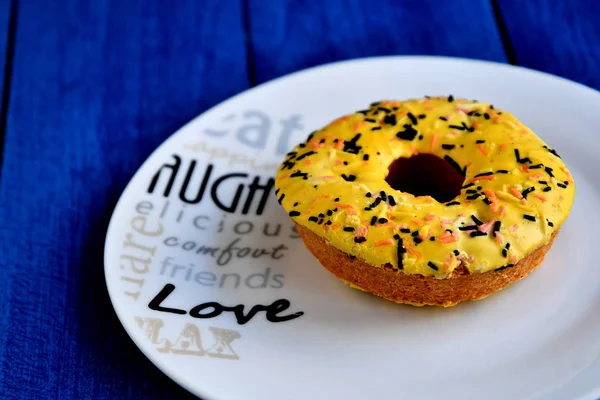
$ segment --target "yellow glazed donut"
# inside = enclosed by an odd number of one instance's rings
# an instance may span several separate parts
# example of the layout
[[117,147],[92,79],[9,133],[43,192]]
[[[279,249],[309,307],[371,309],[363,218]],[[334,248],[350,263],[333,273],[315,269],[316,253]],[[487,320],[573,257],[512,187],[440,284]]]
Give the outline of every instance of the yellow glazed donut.
[[482,298],[524,276],[540,264],[556,233],[569,214],[575,191],[572,177],[558,154],[511,114],[485,103],[454,98],[450,96],[373,103],[368,109],[344,116],[313,133],[286,156],[276,174],[276,193],[280,203],[297,225],[305,244],[324,266],[349,285],[401,303],[452,305],[464,300]]

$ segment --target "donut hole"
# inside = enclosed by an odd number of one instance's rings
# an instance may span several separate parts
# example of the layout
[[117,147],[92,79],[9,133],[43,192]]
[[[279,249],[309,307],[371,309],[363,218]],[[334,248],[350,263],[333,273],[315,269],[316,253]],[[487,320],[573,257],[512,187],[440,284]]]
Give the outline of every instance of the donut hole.
[[445,160],[432,154],[419,154],[408,158],[399,158],[393,161],[388,168],[388,174],[385,180],[394,189],[417,196],[430,196],[439,202],[444,203],[450,201],[459,195],[464,182],[464,176],[457,171],[452,165]]

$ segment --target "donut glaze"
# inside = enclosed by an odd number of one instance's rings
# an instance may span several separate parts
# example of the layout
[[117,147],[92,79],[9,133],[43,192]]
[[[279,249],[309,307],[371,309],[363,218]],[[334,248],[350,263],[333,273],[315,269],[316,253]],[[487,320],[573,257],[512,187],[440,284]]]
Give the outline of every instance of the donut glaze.
[[[373,103],[368,109],[344,116],[313,133],[289,153],[277,171],[275,187],[279,202],[296,223],[310,230],[336,248],[371,265],[391,267],[404,273],[447,278],[461,265],[471,273],[511,268],[533,251],[548,243],[567,217],[572,205],[575,191],[573,179],[561,158],[532,131],[511,114],[487,104],[448,96]],[[386,179],[395,160],[419,154],[429,154],[441,158],[463,178],[458,196],[441,202],[428,195],[416,196],[392,188]],[[420,170],[410,172],[418,180]]]

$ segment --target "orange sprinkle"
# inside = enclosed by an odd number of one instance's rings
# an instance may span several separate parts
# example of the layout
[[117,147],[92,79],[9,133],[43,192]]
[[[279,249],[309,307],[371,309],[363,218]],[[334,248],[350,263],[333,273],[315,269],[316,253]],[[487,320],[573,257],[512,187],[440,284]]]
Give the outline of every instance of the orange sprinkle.
[[421,223],[422,222],[416,219],[414,219],[410,222],[415,225],[420,225]]
[[480,144],[477,145],[477,147],[481,153],[485,156],[489,155],[488,154],[488,152],[484,145],[480,143]]
[[390,239],[386,239],[375,242],[374,245],[376,247],[385,246],[393,244],[394,242],[392,238],[388,238]]
[[564,198],[561,194],[559,197],[559,201],[563,201],[564,199]]
[[498,244],[502,245],[503,243],[503,236],[498,232],[496,232],[495,235],[495,239]]
[[517,225],[519,224],[514,224],[512,225],[511,226],[511,230],[512,232],[516,232],[517,231],[519,226]]
[[501,144],[499,147],[501,150],[507,147],[507,144]]
[[543,176],[542,175],[541,173],[537,173],[530,175],[528,179],[534,180],[537,179],[538,179]]
[[510,258],[511,263],[516,264],[517,262],[517,257],[516,255],[512,255]]
[[411,246],[407,246],[405,247],[408,253],[417,257],[417,258],[421,258],[421,254],[417,251]]
[[491,181],[495,179],[495,176],[493,175],[487,175],[485,176],[475,177],[468,181],[467,184],[470,183],[472,183],[481,180]]
[[330,227],[328,225],[324,224],[323,226],[322,224],[323,230],[324,230],[326,231],[330,229]]
[[343,141],[341,140],[339,140],[337,144],[334,146],[338,149],[342,149],[344,145]]
[[353,128],[355,132],[358,132],[365,124],[365,122],[361,121],[360,121],[356,123]]
[[456,234],[451,234],[447,232],[437,237],[437,238],[442,244],[446,244],[450,243],[455,242],[459,239],[458,238]]
[[334,175],[328,175],[326,176],[321,176],[318,178],[322,179],[326,179],[325,180],[336,178],[335,177]]
[[448,254],[443,265],[443,268],[447,270],[450,266],[452,261],[452,255],[450,254]]
[[307,158],[305,161],[305,165],[310,165],[312,164],[311,160]]
[[491,203],[490,205],[492,212],[497,212],[498,210],[498,204],[499,206],[495,192],[490,189],[483,189],[483,193],[487,196]]
[[499,213],[500,213],[500,217],[503,218],[504,218],[506,211],[507,208],[506,205],[502,205],[500,208]]
[[544,196],[540,194],[534,193],[533,196],[538,199],[542,201],[542,202],[546,202],[547,200],[548,199]]
[[430,150],[432,153],[436,145],[438,138],[438,134],[436,133],[432,135],[430,147]]
[[425,221],[430,221],[435,219],[438,217],[434,214],[430,213],[425,217]]
[[356,227],[355,237],[359,238],[362,237],[366,237],[368,232],[368,227],[363,225],[360,225]]
[[488,233],[492,228],[495,222],[495,220],[491,220],[479,226],[478,230],[481,232]]
[[341,160],[337,159],[335,159],[334,162],[336,165],[342,165],[343,163]]
[[336,223],[332,225],[331,228],[333,230],[334,230],[340,227],[341,225],[340,223]]
[[497,124],[498,123],[500,122],[500,118],[498,115],[496,118],[495,116],[492,120],[493,122]]
[[515,188],[517,187],[511,186],[509,189],[510,193],[515,197],[520,200],[521,199],[523,199],[521,192],[517,191],[519,190]]

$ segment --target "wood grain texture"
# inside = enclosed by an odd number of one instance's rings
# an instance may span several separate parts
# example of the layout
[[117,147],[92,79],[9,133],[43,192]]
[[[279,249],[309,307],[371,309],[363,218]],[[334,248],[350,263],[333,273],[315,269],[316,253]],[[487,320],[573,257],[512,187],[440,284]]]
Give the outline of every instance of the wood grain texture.
[[238,1],[206,0],[177,1],[177,7],[162,1],[20,1],[0,197],[0,322],[0,398],[47,399],[134,399],[193,398],[163,375],[137,349],[118,322],[108,298],[103,273],[103,245],[110,214],[124,186],[150,152],[180,126],[207,108],[248,87],[240,8]]
[[497,0],[504,23],[506,27],[519,65],[555,74],[584,84],[600,90],[600,20],[600,4],[597,0],[567,1],[543,0]]
[[484,59],[505,62],[506,58],[494,19],[493,11],[488,1],[455,0],[451,1],[427,0],[382,0],[374,2],[367,0],[330,0],[326,2],[294,0],[284,1],[258,0],[247,0],[250,18],[251,52],[255,62],[256,78],[259,83],[301,69],[329,62],[361,57],[389,55],[440,55]]

